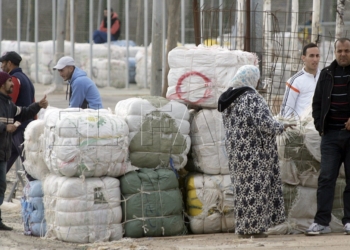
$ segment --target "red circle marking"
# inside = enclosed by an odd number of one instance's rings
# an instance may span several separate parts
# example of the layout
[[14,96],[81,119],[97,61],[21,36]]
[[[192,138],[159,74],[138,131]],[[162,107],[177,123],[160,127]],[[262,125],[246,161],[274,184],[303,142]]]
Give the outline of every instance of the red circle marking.
[[181,86],[183,81],[188,77],[194,75],[201,77],[204,81],[205,83],[205,87],[209,87],[211,82],[211,80],[206,76],[199,72],[195,71],[191,71],[184,74],[179,78],[176,87],[176,93],[179,99],[184,101],[189,102],[193,104],[197,104],[202,102],[209,98],[212,91],[212,89],[211,88],[207,88],[204,93],[203,97],[198,100],[194,102],[192,102],[188,100],[183,98],[181,93]]

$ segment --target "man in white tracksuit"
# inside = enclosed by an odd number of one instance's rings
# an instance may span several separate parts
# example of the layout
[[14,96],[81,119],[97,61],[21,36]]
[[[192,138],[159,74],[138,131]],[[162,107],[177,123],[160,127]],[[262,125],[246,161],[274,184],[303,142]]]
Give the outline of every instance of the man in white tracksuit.
[[311,107],[312,100],[317,82],[320,74],[320,70],[318,68],[320,57],[319,50],[316,44],[310,43],[304,46],[303,51],[302,59],[304,63],[303,69],[298,72],[289,79],[286,84],[286,88],[281,107],[281,111],[280,114],[284,117],[289,118],[294,116],[294,118],[302,116],[309,106]]

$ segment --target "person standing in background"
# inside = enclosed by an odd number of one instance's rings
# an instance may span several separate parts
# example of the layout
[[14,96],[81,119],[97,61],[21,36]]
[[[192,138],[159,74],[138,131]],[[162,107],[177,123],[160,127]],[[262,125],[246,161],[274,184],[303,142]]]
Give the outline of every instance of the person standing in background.
[[320,73],[318,67],[320,59],[320,53],[317,45],[313,43],[309,43],[303,47],[303,54],[301,58],[304,63],[304,67],[298,72],[289,79],[286,84],[286,88],[281,107],[280,115],[286,118],[294,116],[294,117],[298,117],[302,116],[305,110],[311,105],[313,96]]
[[[94,43],[99,44],[108,42],[107,41],[107,22],[108,24],[107,16],[108,14],[107,7],[104,11],[104,18],[101,23],[100,26],[99,30],[94,31],[93,35],[93,39]],[[111,34],[111,41],[117,41],[120,35],[120,21],[118,17],[117,13],[113,12],[113,10],[111,7],[111,26],[110,30]]]
[[[20,55],[14,51],[9,51],[4,54],[0,59],[1,65],[1,69],[11,75],[14,86],[13,88],[13,92],[9,95],[16,106],[27,107],[35,102],[35,91],[33,83],[31,81],[19,66],[22,59]],[[27,125],[34,119],[29,119],[20,125],[12,135],[12,147],[11,156],[7,164],[7,172],[9,171],[19,156],[24,163],[24,158],[22,154],[23,149],[22,145],[24,141],[24,132]],[[26,177],[30,180],[34,180],[28,173]]]
[[[29,119],[31,119],[39,112],[41,108],[45,108],[48,106],[48,102],[46,99],[46,95],[39,103],[33,103],[27,107],[21,107],[17,106],[11,101],[11,97],[9,96],[13,91],[14,85],[11,77],[8,73],[4,72],[0,72],[0,207],[3,203],[6,189],[7,185],[6,180],[6,167],[10,157],[11,157],[12,137],[12,134],[17,130],[17,126],[15,120],[20,122],[24,122]],[[12,230],[12,228],[7,226],[2,222],[1,215],[1,209],[0,211],[0,230]]]
[[313,99],[312,108],[312,115],[314,119],[314,124],[321,137],[321,154],[320,173],[318,178],[317,199],[317,211],[313,222],[305,232],[305,235],[318,235],[332,232],[329,224],[331,221],[331,216],[335,191],[336,181],[338,177],[341,164],[344,163],[346,186],[343,193],[344,215],[342,219],[345,234],[350,235],[350,39],[346,38],[339,38],[334,45],[336,59],[327,67],[322,70],[318,81]]

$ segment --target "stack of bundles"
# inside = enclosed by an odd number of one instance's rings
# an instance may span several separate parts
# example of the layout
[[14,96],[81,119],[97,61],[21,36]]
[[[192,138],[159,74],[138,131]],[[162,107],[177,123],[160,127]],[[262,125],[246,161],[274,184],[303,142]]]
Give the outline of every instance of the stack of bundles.
[[26,170],[33,178],[43,181],[44,177],[49,174],[49,170],[43,158],[43,148],[42,146],[44,130],[45,125],[45,121],[39,119],[33,121],[28,124],[25,130],[24,135],[24,148],[25,160],[23,164]]
[[109,176],[116,177],[122,175],[131,170],[134,169],[128,160],[128,136],[129,132],[127,124],[123,120],[112,114],[107,110],[76,109],[54,109],[48,110],[45,114],[45,127],[44,132],[45,144],[45,161],[51,173],[72,177],[77,177],[82,175],[86,177],[92,177]]
[[[286,222],[269,229],[269,234],[303,233],[313,223],[317,208],[317,195],[318,178],[320,170],[320,148],[321,138],[318,133],[314,128],[313,121],[310,114],[300,118],[300,127],[286,132],[287,139],[283,138],[278,138],[278,149],[281,171],[281,177],[283,185],[283,191],[287,218]],[[343,168],[337,181],[332,213],[332,220],[330,224],[332,232],[342,232],[342,227],[341,219],[343,215],[343,192],[345,185],[344,173]]]
[[[111,46],[109,52],[108,47],[106,44],[93,44],[92,48],[93,58],[107,59],[110,55],[111,59],[118,60],[123,60],[124,56],[122,49],[116,46]],[[75,43],[75,53],[74,57],[76,65],[81,68],[85,70],[88,70],[90,66],[89,60],[90,58],[90,44],[88,43]],[[92,65],[95,66],[97,65]]]
[[[91,75],[91,79],[95,82],[98,87],[104,87],[109,86],[119,88],[125,88],[126,74],[125,76],[126,65],[125,60],[119,60],[111,59],[110,61],[106,58],[93,58],[92,61],[93,68],[91,73],[89,65],[90,65],[89,59],[88,62],[86,70],[87,74]],[[110,68],[110,82],[108,82],[108,78],[109,66]]]
[[[135,58],[137,53],[141,50],[144,50],[144,47],[138,46],[130,46],[130,44],[129,43],[128,52],[128,57],[131,58]],[[122,55],[124,58],[127,57],[127,50],[126,46],[122,46],[118,45],[117,46],[113,46],[121,51]]]
[[230,176],[228,175],[217,175],[195,174],[193,173],[188,176],[186,181],[187,193],[187,213],[190,218],[190,227],[192,232],[197,234],[210,233],[233,232],[235,228],[234,220],[234,216],[233,193]]
[[190,146],[190,138],[188,134],[190,129],[189,118],[189,113],[186,106],[175,101],[170,101],[161,97],[150,97],[131,98],[118,102],[115,108],[115,114],[125,120],[129,127],[130,132],[129,137],[129,157],[132,165],[141,168],[166,168],[179,169],[184,167],[187,161],[187,156]]
[[183,47],[178,47],[169,52],[168,60],[170,69],[168,76],[168,82],[169,86],[166,95],[168,99],[177,100],[184,103],[206,108],[217,108],[218,98],[229,86],[229,84],[239,68],[244,65],[258,65],[258,59],[256,55],[251,53],[237,50],[233,51],[216,46],[210,47],[199,46],[191,49]]
[[187,169],[203,173],[216,175],[221,174],[225,175],[229,174],[228,163],[228,158],[225,145],[225,132],[221,113],[214,109],[203,109],[193,115],[193,119],[191,119],[191,129],[190,131],[192,156],[194,169]]
[[185,186],[187,190],[187,212],[189,216],[191,230],[195,233],[204,233],[233,232],[235,228],[234,223],[234,217],[232,199],[232,188],[228,165],[228,158],[225,145],[225,132],[221,113],[214,109],[203,109],[198,112],[191,112],[193,119],[191,119],[191,128],[190,132],[191,140],[191,155],[189,163],[185,168],[189,171],[199,172],[205,174],[191,173],[186,181]]
[[[38,79],[36,79],[36,75],[37,65],[33,59],[31,66],[30,67],[30,76],[33,81],[43,84],[51,84],[53,79],[53,67],[56,63],[55,60],[55,56],[53,52],[54,48],[54,44],[52,40],[48,41],[43,41],[38,43]],[[70,53],[70,45],[71,43],[65,40],[64,45],[64,55],[69,55]],[[34,53],[33,51],[32,57],[34,58]]]
[[122,205],[125,236],[135,238],[139,237],[170,236],[186,234],[187,230],[184,224],[183,215],[183,203],[181,193],[178,187],[178,181],[174,172],[167,169],[159,169],[155,170],[147,169],[141,169],[129,173],[120,178],[123,201]]
[[41,181],[37,180],[35,181],[28,182],[24,188],[23,192],[23,196],[21,199],[21,205],[22,209],[21,210],[22,218],[24,225],[24,235],[44,236],[46,233],[46,223],[44,215],[43,193]]
[[80,243],[91,243],[99,241],[111,241],[121,239],[123,234],[121,222],[122,216],[122,210],[120,204],[120,193],[119,180],[111,177],[89,178],[84,179],[76,178],[61,177],[54,175],[49,175],[44,182],[44,194],[45,216],[47,224],[47,236],[58,238],[59,240]]
[[[140,49],[135,56],[136,66],[136,72],[135,79],[136,85],[140,88],[150,88],[151,82],[151,62],[152,52],[151,47],[150,45],[147,49],[147,57],[146,59],[146,54],[144,49]],[[146,71],[146,62],[147,64],[147,72]],[[145,79],[146,81],[146,86],[145,83]],[[147,74],[147,78],[146,75],[146,73]]]
[[18,51],[18,45],[17,41],[2,40],[1,43],[1,48],[2,54],[9,51],[15,51],[20,54],[21,57],[22,57],[22,61],[20,63],[20,67],[22,68],[23,72],[29,76],[30,76],[30,73],[31,65],[34,61],[35,60],[33,55],[35,54],[35,43],[31,42],[23,41],[20,42],[20,53]]

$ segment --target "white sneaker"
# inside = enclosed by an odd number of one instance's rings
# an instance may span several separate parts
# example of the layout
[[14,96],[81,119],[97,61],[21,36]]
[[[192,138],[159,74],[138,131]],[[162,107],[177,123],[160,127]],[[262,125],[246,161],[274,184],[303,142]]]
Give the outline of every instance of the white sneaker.
[[[330,233],[331,233],[331,230],[329,226],[323,226],[317,223],[312,223],[309,228],[305,231],[305,235],[310,235],[310,236],[323,234]],[[349,225],[349,235],[350,233],[350,223],[348,223]]]
[[350,235],[350,223],[346,223],[344,227],[344,234],[346,235]]

